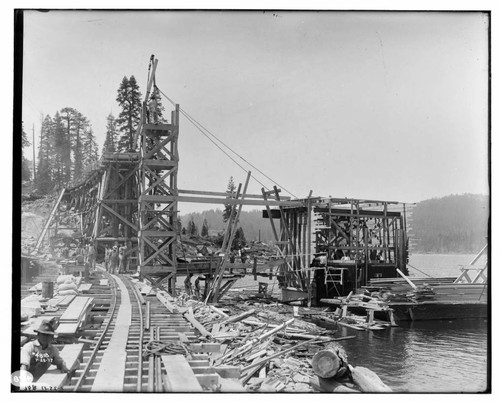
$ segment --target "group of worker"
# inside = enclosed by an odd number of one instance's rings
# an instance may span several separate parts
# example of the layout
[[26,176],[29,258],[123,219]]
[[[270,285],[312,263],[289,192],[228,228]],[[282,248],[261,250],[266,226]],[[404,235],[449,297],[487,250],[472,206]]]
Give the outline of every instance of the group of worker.
[[200,282],[200,276],[197,277],[194,283],[194,291],[193,293],[193,288],[191,283],[191,279],[193,275],[194,274],[190,273],[186,276],[184,283],[186,295],[187,294],[191,296],[194,295],[194,297],[198,300],[200,300],[201,295]]
[[120,246],[119,244],[115,244],[111,249],[107,244],[105,250],[105,256],[104,263],[106,271],[110,273],[115,274],[124,273],[127,268],[127,259],[126,254],[127,246],[124,244]]

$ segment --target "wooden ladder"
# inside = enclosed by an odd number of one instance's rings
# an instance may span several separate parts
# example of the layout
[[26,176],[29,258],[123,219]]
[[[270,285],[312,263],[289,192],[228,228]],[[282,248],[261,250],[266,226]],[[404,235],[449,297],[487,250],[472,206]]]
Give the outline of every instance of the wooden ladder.
[[343,281],[344,271],[342,268],[333,268],[325,267],[325,279],[324,284],[333,283],[343,285]]

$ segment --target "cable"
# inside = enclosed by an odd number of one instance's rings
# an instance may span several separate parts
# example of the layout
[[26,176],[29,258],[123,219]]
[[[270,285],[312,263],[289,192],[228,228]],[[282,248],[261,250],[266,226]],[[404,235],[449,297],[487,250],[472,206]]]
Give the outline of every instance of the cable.
[[[246,171],[248,171],[244,168],[230,156],[218,145],[206,134],[208,134],[214,138],[225,147],[242,160],[256,170],[265,177],[273,183],[277,184],[281,188],[289,194],[295,198],[299,198],[296,196],[283,186],[276,181],[271,178],[250,162],[244,158],[207,129],[202,124],[198,122],[192,117],[183,109],[179,108],[182,114],[197,128],[215,145],[234,162],[243,169]],[[158,88],[159,92],[170,102],[174,105],[177,104],[162,91]],[[254,179],[265,188],[268,189],[265,185],[255,178]]]

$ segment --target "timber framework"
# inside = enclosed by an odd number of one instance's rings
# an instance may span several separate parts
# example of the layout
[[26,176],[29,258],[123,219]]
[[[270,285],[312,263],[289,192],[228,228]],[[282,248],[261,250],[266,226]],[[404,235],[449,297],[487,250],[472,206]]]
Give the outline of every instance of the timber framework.
[[[80,184],[62,190],[35,248],[39,248],[48,230],[54,237],[61,228],[57,215],[64,213],[77,217],[84,242],[93,244],[99,255],[103,255],[105,248],[118,244],[124,244],[128,269],[135,269],[155,286],[164,286],[174,296],[176,276],[179,272],[177,259],[178,219],[178,202],[187,202],[231,205],[233,210],[229,220],[222,250],[229,249],[242,206],[247,205],[264,208],[263,218],[268,218],[272,228],[280,259],[275,268],[285,300],[307,300],[310,305],[323,297],[341,296],[367,283],[368,279],[394,276],[397,268],[407,273],[408,240],[406,233],[406,205],[394,202],[335,198],[311,197],[300,199],[280,196],[281,190],[275,186],[270,192],[263,188],[261,194],[247,194],[247,188],[251,173],[249,172],[244,186],[240,185],[235,193],[217,192],[179,189],[177,183],[179,164],[178,140],[180,129],[180,106],[176,104],[167,123],[156,120],[151,105],[150,92],[156,91],[155,72],[159,60],[154,59],[142,108],[140,123],[135,134],[133,151],[127,152],[104,153],[98,167]],[[207,299],[219,299],[227,267],[227,252],[225,252],[214,273]]]

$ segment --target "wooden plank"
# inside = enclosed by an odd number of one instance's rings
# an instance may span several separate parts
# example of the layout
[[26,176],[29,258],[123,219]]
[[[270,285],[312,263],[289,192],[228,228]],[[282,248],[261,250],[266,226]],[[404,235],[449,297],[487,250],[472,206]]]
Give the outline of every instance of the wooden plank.
[[195,374],[195,376],[198,381],[200,385],[211,388],[216,387],[218,386],[220,381],[220,377],[218,374],[214,373],[212,374]]
[[42,282],[40,282],[30,288],[29,291],[32,292],[37,292],[42,290]]
[[81,284],[78,289],[79,292],[87,292],[91,289],[92,285],[93,284]]
[[181,355],[161,355],[161,359],[167,374],[167,392],[202,392],[203,390],[197,378],[185,357]]
[[144,202],[164,203],[176,201],[179,202],[191,202],[200,203],[234,205],[240,205],[263,206],[267,205],[272,206],[282,206],[299,207],[303,206],[303,201],[279,201],[269,200],[267,201],[255,199],[236,199],[203,197],[189,196],[179,196],[167,195],[163,196],[153,195],[145,195],[141,197]]
[[[188,190],[178,189],[178,194],[202,195],[226,197],[230,196],[231,194],[234,198],[236,196],[236,192],[231,193],[225,192],[216,192],[206,191],[192,190]],[[250,198],[263,199],[263,195],[259,194],[245,194],[245,198]],[[280,198],[284,201],[288,201],[292,198],[288,196],[281,196]]]
[[157,292],[156,296],[159,301],[168,309],[170,313],[177,313],[179,312],[178,308],[169,301],[163,292]]
[[180,332],[178,334],[179,340],[183,343],[187,343],[189,342],[188,337],[184,334],[186,333]]
[[59,304],[58,303],[66,298],[68,296],[56,296],[49,300],[48,299],[47,305],[51,306],[55,306]]
[[184,317],[199,331],[201,335],[207,337],[211,338],[211,333],[207,331],[205,327],[196,320],[194,316],[191,308],[190,307],[189,311],[184,314]]
[[199,353],[219,353],[221,350],[221,344],[217,343],[193,343],[189,345],[189,346],[192,352]]
[[80,325],[80,322],[64,322],[59,325],[56,331],[57,334],[62,335],[75,335]]
[[188,361],[189,365],[193,368],[194,367],[208,367],[209,365],[209,361],[208,359],[206,360],[190,360]]
[[92,297],[76,297],[63,314],[60,318],[60,322],[67,321],[79,321],[86,313],[91,307],[91,303],[93,299]]

